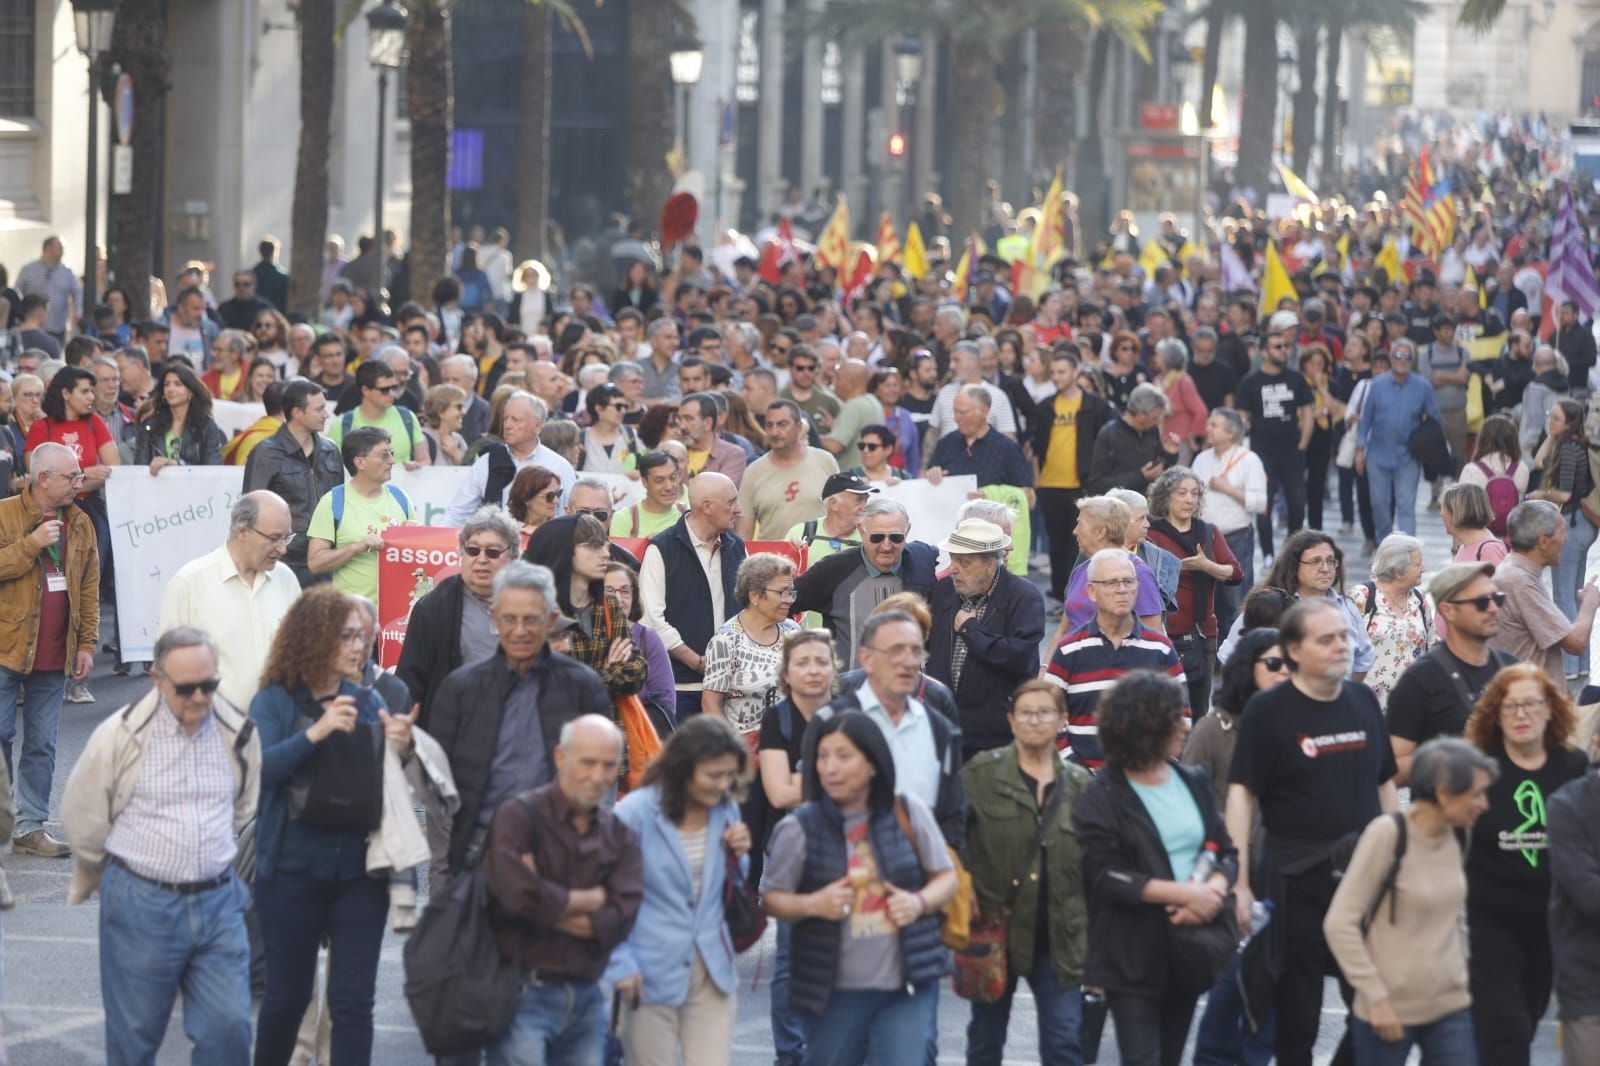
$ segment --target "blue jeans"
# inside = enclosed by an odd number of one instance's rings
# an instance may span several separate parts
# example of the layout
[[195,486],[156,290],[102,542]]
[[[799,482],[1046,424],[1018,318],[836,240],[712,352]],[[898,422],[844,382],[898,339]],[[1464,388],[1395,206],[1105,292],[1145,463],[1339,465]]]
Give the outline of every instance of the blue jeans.
[[936,1021],[938,982],[932,980],[919,986],[909,995],[902,990],[833,990],[823,1015],[809,1017],[805,1023],[809,1038],[807,1066],[913,1066],[924,1066],[931,1030]]
[[1238,982],[1240,956],[1235,954],[1218,983],[1210,992],[1198,1028],[1193,1066],[1269,1066],[1272,1060],[1275,1028],[1269,1008],[1259,1033],[1251,1033],[1244,1015],[1244,1005]]
[[1400,531],[1412,535],[1416,533],[1415,510],[1421,473],[1418,463],[1408,454],[1403,454],[1396,465],[1384,465],[1368,461],[1367,470],[1376,540],[1380,542],[1398,527]]
[[100,896],[100,974],[104,1004],[107,1061],[115,1066],[148,1066],[153,1063],[165,1036],[176,993],[183,991],[183,1029],[193,1046],[192,1063],[226,1066],[248,1062],[251,1049],[251,1001],[249,981],[249,948],[243,919],[249,892],[235,877],[208,891],[182,895],[143,879],[112,862],[105,867]]
[[510,1028],[488,1051],[487,1066],[600,1066],[607,1028],[607,1010],[598,983],[534,984],[530,982],[525,988]]
[[[1597,535],[1597,529],[1580,510],[1567,521],[1567,535],[1551,577],[1552,596],[1556,606],[1570,620],[1576,619],[1577,611],[1577,593],[1584,580],[1587,554]],[[1587,675],[1589,667],[1587,649],[1582,655],[1562,653],[1567,674],[1579,673]]]
[[[20,836],[43,828],[48,817],[56,753],[57,735],[67,680],[66,673],[53,671],[21,674],[0,666],[0,745],[8,764],[14,768],[13,779],[16,784],[16,821],[14,836]],[[16,731],[16,712],[19,692],[23,700],[23,746],[19,759],[13,761],[13,742]]]
[[[1045,1066],[1080,1066],[1083,1060],[1080,1037],[1082,1017],[1082,994],[1079,986],[1062,987],[1047,952],[1037,952],[1027,979],[1035,1000],[1038,1029],[1039,1061]],[[993,1003],[974,1003],[967,1031],[967,1066],[999,1066],[1002,1060],[1012,1003],[1020,976],[1012,973],[1004,997]]]
[[779,1063],[797,1065],[804,1060],[806,1046],[805,1033],[800,1016],[789,1006],[791,923],[777,921],[776,926],[776,952],[770,986],[770,1003],[769,1014],[775,1054]]
[[313,992],[319,947],[325,933],[330,942],[327,989],[332,1028],[331,1052],[334,1062],[356,1066],[370,1062],[373,1038],[373,1010],[378,960],[389,908],[387,881],[366,877],[340,881],[322,880],[299,872],[281,872],[256,879],[255,901],[266,951],[266,983],[258,1018],[254,1066],[286,1066],[294,1050],[297,1032]]
[[1463,1009],[1425,1025],[1406,1026],[1401,1041],[1389,1042],[1380,1038],[1370,1024],[1353,1014],[1348,1017],[1355,1066],[1404,1066],[1413,1046],[1421,1047],[1423,1066],[1477,1066],[1478,1058],[1470,1010]]

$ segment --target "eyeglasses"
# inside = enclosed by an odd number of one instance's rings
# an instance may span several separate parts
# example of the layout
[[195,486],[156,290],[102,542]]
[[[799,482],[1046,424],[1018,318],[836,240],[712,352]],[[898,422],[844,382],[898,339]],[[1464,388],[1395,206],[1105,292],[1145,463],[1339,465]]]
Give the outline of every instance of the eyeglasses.
[[297,535],[293,531],[283,534],[270,534],[249,525],[248,530],[262,537],[275,546],[287,546],[293,543]]
[[73,484],[83,483],[86,479],[86,474],[80,470],[66,473],[50,471],[45,472],[45,473],[68,481]]
[[763,591],[782,599],[793,600],[797,595],[797,589],[793,586],[781,588],[763,588]]
[[592,517],[601,522],[602,525],[609,526],[612,516],[612,512],[602,508],[579,508],[572,512],[576,515],[586,515]]
[[361,458],[386,462],[393,462],[396,458],[395,453],[390,449],[378,451],[376,450]]
[[357,628],[353,629],[346,629],[341,632],[339,639],[342,644],[347,645],[364,643],[368,638],[367,630],[363,628]]
[[1469,605],[1479,612],[1486,612],[1491,602],[1497,607],[1503,607],[1508,597],[1504,592],[1498,592],[1470,598],[1449,600],[1444,602],[1454,605]]
[[1532,716],[1548,706],[1547,700],[1540,698],[1534,700],[1502,703],[1500,710],[1501,715],[1507,717]]
[[1320,557],[1312,559],[1304,558],[1301,559],[1299,565],[1322,569],[1336,569],[1338,565],[1338,561],[1336,557]]
[[861,645],[866,649],[875,653],[884,655],[890,659],[901,659],[909,656],[919,663],[927,662],[928,654],[922,645],[897,645],[885,648],[871,645]]
[[485,556],[491,561],[496,560],[511,550],[510,548],[473,545],[468,545],[461,550],[468,558],[476,558],[481,555]]
[[183,683],[173,683],[173,689],[176,696],[183,699],[192,698],[196,692],[202,692],[208,696],[214,694],[220,686],[220,678],[210,678],[203,681]]
[[1270,672],[1278,672],[1287,668],[1288,662],[1286,658],[1279,656],[1264,656],[1254,661],[1259,665],[1263,666]]
[[1106,579],[1098,580],[1092,579],[1087,583],[1097,585],[1102,585],[1114,591],[1127,591],[1137,587],[1138,583],[1137,578],[1119,578],[1115,579]]
[[1053,720],[1059,717],[1058,712],[1052,710],[1030,709],[1014,709],[1009,713],[1020,722],[1038,723]]
[[886,539],[893,544],[898,545],[902,544],[906,539],[906,534],[902,533],[872,533],[868,535],[868,540],[873,544],[881,544]]

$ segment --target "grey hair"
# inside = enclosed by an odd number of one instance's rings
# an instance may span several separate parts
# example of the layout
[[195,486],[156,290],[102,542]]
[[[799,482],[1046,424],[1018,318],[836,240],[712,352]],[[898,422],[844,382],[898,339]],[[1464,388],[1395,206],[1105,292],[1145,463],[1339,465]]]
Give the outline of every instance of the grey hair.
[[113,357],[106,355],[97,355],[91,361],[91,366],[98,368],[106,368],[115,371],[120,375],[120,368]]
[[958,306],[947,304],[939,308],[935,314],[935,321],[951,321],[958,330],[965,327],[966,319],[965,311]]
[[992,336],[986,334],[976,338],[973,342],[981,356],[986,349],[989,350],[997,351],[998,347],[996,342]]
[[1219,341],[1219,337],[1217,331],[1210,327],[1203,326],[1194,330],[1191,336],[1192,340],[1196,341],[1201,340],[1209,340],[1215,343]]
[[225,345],[236,355],[242,358],[247,353],[249,345],[247,335],[242,330],[226,329],[218,334],[217,341]]
[[544,423],[540,435],[540,441],[542,445],[561,454],[579,442],[581,432],[575,422],[565,419],[554,419]]
[[1512,550],[1518,552],[1532,551],[1541,537],[1556,535],[1562,522],[1562,517],[1558,508],[1550,502],[1541,500],[1530,500],[1517,505],[1510,513],[1507,519],[1507,540]]
[[478,377],[479,371],[476,361],[470,355],[462,354],[457,354],[444,359],[439,362],[441,370],[448,368],[458,368],[469,371],[474,380]]
[[963,340],[957,342],[951,346],[950,357],[953,360],[958,353],[970,356],[976,360],[979,356],[979,349],[975,342],[968,340]]
[[1109,547],[1098,550],[1090,559],[1088,565],[1087,576],[1092,579],[1097,567],[1100,563],[1111,562],[1119,562],[1128,567],[1130,571],[1137,575],[1137,571],[1127,550],[1119,547]]
[[775,577],[794,573],[794,562],[789,557],[769,552],[759,552],[749,556],[739,565],[735,580],[735,598],[742,607],[749,607],[755,592],[760,591]]
[[46,358],[41,362],[38,375],[47,387],[57,373],[66,368],[66,362],[58,358]]
[[896,609],[871,613],[863,624],[860,635],[858,646],[871,646],[879,630],[888,624],[903,623],[910,624],[917,629],[919,634],[923,632],[915,617],[907,611]]
[[577,478],[570,491],[575,491],[580,488],[595,489],[605,492],[609,501],[611,497],[611,484],[603,479],[595,476],[591,475]]
[[618,383],[625,380],[629,380],[633,377],[642,377],[642,371],[638,364],[631,360],[621,360],[611,365],[609,372],[609,380],[613,383]]
[[203,647],[209,651],[215,664],[220,660],[217,647],[211,636],[199,628],[179,625],[164,632],[156,640],[152,654],[152,666],[155,671],[162,672],[165,660],[171,652],[182,648]]
[[1423,546],[1416,537],[1402,533],[1392,533],[1379,544],[1374,553],[1371,565],[1371,575],[1375,581],[1394,580],[1411,567],[1414,558],[1422,558]]
[[492,504],[482,506],[466,519],[458,533],[458,544],[463,550],[471,538],[477,534],[485,531],[499,534],[508,549],[516,549],[520,539],[518,523],[502,508]]
[[230,536],[238,534],[246,529],[254,526],[260,517],[260,509],[259,500],[252,498],[251,494],[243,494],[234,504],[230,513]]
[[860,517],[860,524],[863,528],[867,521],[881,515],[893,515],[901,519],[909,531],[910,517],[907,508],[897,500],[880,496],[875,496],[864,505]]
[[1211,416],[1220,416],[1236,442],[1242,440],[1247,430],[1243,416],[1235,409],[1224,407],[1217,407],[1210,412]]
[[610,368],[606,364],[592,363],[584,366],[578,371],[578,383],[581,388],[592,389],[606,380],[610,373]]
[[957,394],[964,396],[968,399],[979,404],[986,410],[992,409],[993,401],[987,387],[982,384],[962,386]]
[[1141,383],[1132,390],[1126,405],[1127,412],[1131,414],[1153,415],[1165,413],[1169,408],[1169,402],[1161,389],[1151,383]]
[[64,459],[75,464],[77,457],[72,450],[61,444],[47,441],[36,446],[29,458],[28,472],[35,477],[44,472],[59,472],[60,460]]
[[741,321],[731,325],[728,330],[728,339],[732,340],[736,335],[742,348],[748,352],[754,352],[760,344],[760,332],[753,324]]
[[549,416],[548,407],[542,399],[530,392],[518,390],[509,396],[502,407],[502,411],[513,402],[523,401],[529,404],[534,420],[542,423],[548,420]]
[[412,361],[410,355],[402,346],[395,344],[385,344],[375,355],[381,361],[386,362],[389,356],[396,356],[403,360],[408,367]]
[[1420,746],[1413,757],[1409,779],[1412,800],[1437,804],[1443,796],[1461,796],[1470,790],[1477,772],[1485,772],[1491,783],[1499,777],[1499,767],[1496,761],[1478,750],[1468,742],[1458,737],[1441,737],[1429,741]]
[[670,328],[677,330],[678,322],[669,315],[657,319],[648,326],[646,333],[647,338],[652,338]]
[[985,499],[973,499],[966,502],[959,508],[956,519],[957,524],[971,518],[981,519],[993,523],[1009,534],[1014,523],[1014,513],[1010,507],[1000,501]]
[[1182,371],[1187,368],[1189,358],[1187,349],[1183,342],[1174,338],[1169,338],[1159,342],[1156,346],[1155,353],[1164,368],[1168,370]]
[[138,363],[146,370],[150,370],[150,362],[147,350],[142,345],[129,345],[117,350],[116,355]]
[[623,735],[614,722],[600,715],[586,714],[569,720],[563,724],[558,737],[558,747],[564,749],[569,747],[576,729],[582,724],[592,724],[598,727],[602,724],[609,728],[612,738],[621,747],[625,741]]
[[496,575],[492,586],[491,609],[497,609],[503,593],[508,590],[519,589],[539,592],[546,610],[554,614],[559,608],[554,576],[549,568],[518,559],[510,563]]
[[1199,495],[1196,518],[1202,513],[1204,508],[1206,486],[1190,467],[1174,466],[1164,471],[1150,486],[1148,497],[1148,511],[1151,517],[1158,519],[1167,519],[1169,512],[1169,504],[1172,493],[1176,491],[1184,481],[1193,481],[1198,489]]
[[1126,502],[1114,496],[1108,495],[1080,498],[1077,505],[1078,515],[1104,530],[1106,537],[1119,545],[1125,541],[1128,527],[1131,522],[1131,512]]
[[1121,501],[1130,509],[1130,521],[1132,510],[1139,509],[1150,510],[1147,496],[1136,491],[1122,487],[1118,487],[1109,490],[1104,494],[1108,497]]

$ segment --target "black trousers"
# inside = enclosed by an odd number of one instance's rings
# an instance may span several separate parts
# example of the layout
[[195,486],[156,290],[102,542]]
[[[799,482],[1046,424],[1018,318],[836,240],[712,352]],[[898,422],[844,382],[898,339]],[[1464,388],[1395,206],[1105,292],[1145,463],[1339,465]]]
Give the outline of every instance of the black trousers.
[[1314,429],[1305,457],[1306,473],[1306,496],[1307,516],[1310,528],[1319,530],[1324,529],[1323,512],[1327,494],[1328,471],[1333,457],[1334,437],[1332,430]]
[[1280,451],[1258,451],[1267,477],[1268,497],[1267,510],[1257,519],[1263,555],[1275,555],[1277,543],[1273,536],[1272,517],[1275,501],[1279,493],[1283,494],[1287,508],[1288,527],[1286,534],[1300,530],[1304,526],[1305,512],[1305,454],[1297,449],[1284,449]]
[[1115,1030],[1120,1061],[1125,1066],[1179,1066],[1198,997],[1175,990],[1169,977],[1168,986],[1160,998],[1111,993],[1108,997],[1108,1005]]
[[1372,509],[1369,483],[1365,474],[1358,474],[1355,469],[1340,467],[1338,471],[1341,520],[1349,525],[1357,520],[1352,514],[1358,514],[1361,528],[1366,540],[1375,540],[1375,525]]
[[1071,573],[1077,561],[1078,549],[1074,531],[1077,515],[1077,503],[1083,494],[1082,489],[1037,488],[1038,507],[1044,522],[1049,544],[1050,570],[1050,591],[1058,599],[1062,598]]
[[[1321,1019],[1325,976],[1337,975],[1341,997],[1348,1008],[1353,999],[1353,989],[1344,979],[1330,953],[1321,927],[1335,888],[1330,865],[1325,862],[1302,875],[1283,878],[1283,896],[1274,915],[1274,924],[1281,921],[1286,943],[1283,971],[1279,979],[1275,1006],[1277,1030],[1275,1044],[1276,1060],[1279,1066],[1312,1066],[1314,1048]],[[1333,1060],[1334,1066],[1349,1066],[1352,1060],[1347,1029]]]
[[1173,637],[1172,641],[1185,674],[1191,712],[1191,720],[1196,722],[1208,712],[1212,688],[1213,664],[1216,658],[1217,637],[1205,637],[1196,629],[1187,634]]
[[1480,1062],[1486,1066],[1529,1066],[1530,1046],[1538,1024],[1548,1006],[1552,987],[1552,960],[1544,900],[1531,900],[1527,912],[1516,914],[1486,907],[1469,907],[1470,986],[1472,997],[1472,1015]]

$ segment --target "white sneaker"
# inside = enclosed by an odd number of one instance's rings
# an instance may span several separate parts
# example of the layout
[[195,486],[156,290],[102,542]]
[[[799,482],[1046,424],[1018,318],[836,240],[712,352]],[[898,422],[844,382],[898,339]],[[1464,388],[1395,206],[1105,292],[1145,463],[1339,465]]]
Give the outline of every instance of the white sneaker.
[[65,697],[66,702],[77,704],[86,704],[96,702],[85,681],[76,681],[69,683]]

